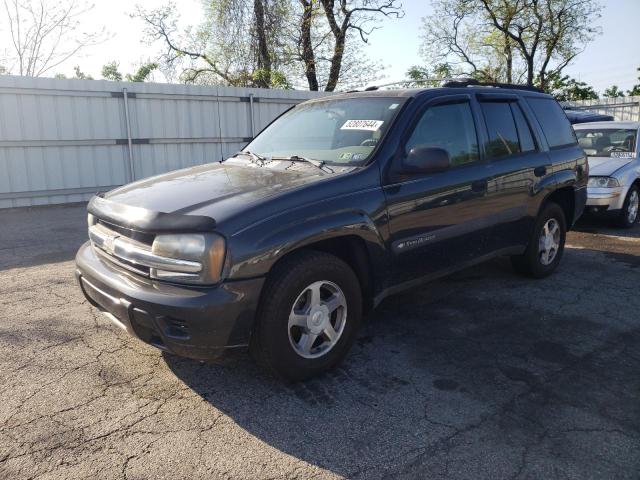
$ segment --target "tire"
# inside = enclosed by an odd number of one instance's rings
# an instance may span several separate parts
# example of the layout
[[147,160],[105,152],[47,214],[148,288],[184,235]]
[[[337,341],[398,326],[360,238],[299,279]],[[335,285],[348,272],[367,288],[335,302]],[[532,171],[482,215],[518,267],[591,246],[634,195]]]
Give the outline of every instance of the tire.
[[638,207],[640,199],[640,190],[637,185],[632,185],[628,192],[622,209],[618,217],[615,221],[616,225],[622,228],[632,228],[637,223],[640,216]]
[[[257,317],[257,322],[251,341],[251,351],[257,362],[278,376],[290,381],[301,381],[318,375],[331,369],[341,362],[353,344],[362,317],[362,295],[359,282],[354,272],[345,262],[330,254],[309,250],[294,254],[277,265],[268,278],[263,291]],[[332,332],[336,335],[333,341],[326,332]]]
[[[564,212],[558,204],[549,201],[543,208],[538,216],[529,242],[524,254],[511,257],[513,268],[520,273],[535,278],[543,278],[549,276],[557,267],[563,255],[566,236],[566,220]],[[550,235],[555,239],[545,244],[548,250],[544,250],[542,235],[550,230],[554,232],[557,227],[557,235]],[[555,244],[555,249],[551,246]]]

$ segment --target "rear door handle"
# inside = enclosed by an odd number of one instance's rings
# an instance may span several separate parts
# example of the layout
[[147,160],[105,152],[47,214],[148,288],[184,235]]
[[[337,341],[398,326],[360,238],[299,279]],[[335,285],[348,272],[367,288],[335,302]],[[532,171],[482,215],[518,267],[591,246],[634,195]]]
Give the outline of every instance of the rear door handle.
[[534,175],[537,177],[542,177],[547,174],[547,170],[545,166],[539,166],[534,169]]
[[473,192],[484,192],[487,190],[487,186],[488,184],[487,180],[480,180],[472,183],[471,188]]

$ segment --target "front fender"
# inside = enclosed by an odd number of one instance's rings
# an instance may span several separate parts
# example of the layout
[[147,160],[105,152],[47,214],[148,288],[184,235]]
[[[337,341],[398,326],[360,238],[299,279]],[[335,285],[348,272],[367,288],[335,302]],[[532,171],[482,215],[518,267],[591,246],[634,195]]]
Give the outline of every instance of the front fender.
[[384,220],[384,208],[382,208],[378,219],[363,210],[349,209],[336,210],[324,209],[326,212],[299,214],[290,212],[245,230],[231,237],[229,244],[228,279],[252,278],[266,275],[277,261],[289,253],[314,243],[338,237],[355,236],[364,242],[373,267],[377,272],[388,267],[388,258],[386,254],[384,238],[380,225]]

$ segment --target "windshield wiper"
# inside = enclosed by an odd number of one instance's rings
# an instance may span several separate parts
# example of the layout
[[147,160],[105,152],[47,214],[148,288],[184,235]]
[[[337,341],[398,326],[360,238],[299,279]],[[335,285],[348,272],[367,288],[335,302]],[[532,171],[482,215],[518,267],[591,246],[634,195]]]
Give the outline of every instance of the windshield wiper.
[[236,153],[230,158],[234,158],[239,156],[240,155],[244,155],[248,156],[253,163],[259,163],[260,165],[264,165],[268,160],[268,159],[258,154],[254,153],[250,151],[241,151]]
[[301,162],[308,163],[322,170],[326,162],[322,160],[317,160],[304,157],[296,155],[293,155],[288,157],[272,157],[272,160],[282,160],[296,162]]

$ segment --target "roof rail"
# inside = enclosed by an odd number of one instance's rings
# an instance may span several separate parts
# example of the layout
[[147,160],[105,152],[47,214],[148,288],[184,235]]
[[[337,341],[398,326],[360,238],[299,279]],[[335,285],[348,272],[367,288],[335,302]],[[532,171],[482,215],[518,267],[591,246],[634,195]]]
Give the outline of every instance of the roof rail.
[[442,87],[447,87],[452,88],[474,86],[480,86],[521,90],[531,91],[541,93],[545,93],[542,89],[532,86],[514,84],[493,82],[481,82],[477,80],[468,78],[470,79],[448,80],[442,84]]

